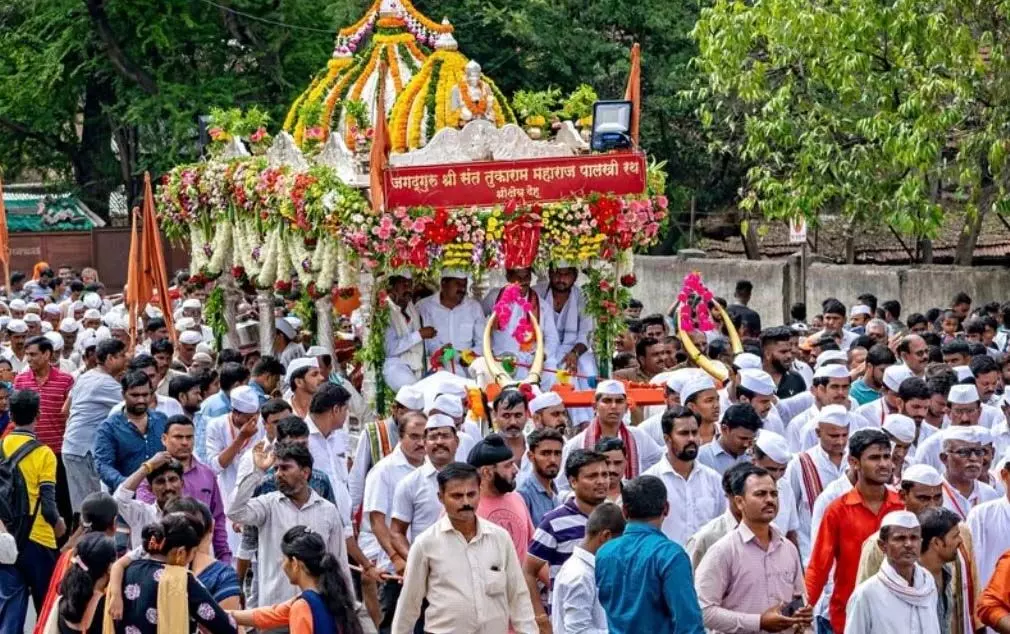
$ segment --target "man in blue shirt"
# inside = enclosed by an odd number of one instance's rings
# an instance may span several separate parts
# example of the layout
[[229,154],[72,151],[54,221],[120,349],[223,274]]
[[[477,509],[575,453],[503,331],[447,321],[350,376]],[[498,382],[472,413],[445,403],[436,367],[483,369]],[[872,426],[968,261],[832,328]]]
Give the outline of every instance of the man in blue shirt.
[[146,461],[164,449],[162,438],[167,421],[166,415],[147,407],[154,389],[147,374],[141,371],[126,373],[122,380],[124,407],[122,411],[112,414],[100,424],[96,433],[93,450],[95,466],[101,480],[111,491],[115,491],[119,484],[138,469]]
[[611,634],[628,634],[644,632],[651,634],[705,634],[702,617],[693,582],[690,560],[682,547],[665,536],[661,530],[662,523],[669,510],[665,486],[658,477],[644,475],[625,483],[622,497],[624,514],[628,521],[623,536],[612,540],[600,548],[596,555],[596,581],[599,592],[599,600],[605,611]]

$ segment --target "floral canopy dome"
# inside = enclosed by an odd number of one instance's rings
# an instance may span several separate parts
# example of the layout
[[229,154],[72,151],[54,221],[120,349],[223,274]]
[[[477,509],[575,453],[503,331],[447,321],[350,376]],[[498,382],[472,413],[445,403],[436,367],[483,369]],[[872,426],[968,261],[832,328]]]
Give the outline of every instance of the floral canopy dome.
[[[360,20],[338,32],[332,58],[290,108],[283,127],[303,151],[312,151],[325,143],[332,131],[338,131],[347,147],[355,147],[355,133],[372,125],[378,111],[379,86],[383,83],[383,108],[387,117],[402,111],[401,124],[390,123],[395,151],[419,148],[441,127],[454,126],[459,121],[448,106],[451,88],[461,81],[468,60],[458,52],[452,26],[447,20],[437,23],[418,11],[409,0],[377,0]],[[498,126],[515,121],[505,99],[489,79],[481,77],[495,95],[495,121]],[[364,109],[349,107],[354,101],[364,105]]]
[[[454,88],[463,86],[465,79],[465,70],[469,60],[457,50],[458,46],[451,32],[440,34],[436,41],[435,49],[397,98],[391,116],[389,125],[393,152],[402,152],[419,149],[429,141],[437,131],[447,127],[456,128],[460,121],[459,111],[452,105],[452,93]],[[497,127],[515,122],[515,117],[502,93],[490,79],[482,74],[480,78],[493,94],[493,121]]]

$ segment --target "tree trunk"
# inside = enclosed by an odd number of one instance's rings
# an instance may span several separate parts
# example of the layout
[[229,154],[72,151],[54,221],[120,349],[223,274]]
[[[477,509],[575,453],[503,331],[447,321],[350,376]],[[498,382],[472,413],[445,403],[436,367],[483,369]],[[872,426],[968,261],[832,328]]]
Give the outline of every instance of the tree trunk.
[[749,260],[758,260],[761,258],[757,232],[752,218],[748,215],[745,219],[741,227],[741,236],[745,253],[745,257]]
[[933,249],[932,240],[928,238],[921,238],[918,244],[918,248],[920,255],[920,262],[924,264],[933,264]]
[[977,208],[977,213],[966,218],[958,240],[954,263],[955,265],[968,266],[972,264],[974,252],[984,219],[992,205],[997,192],[995,183],[990,182],[983,185]]

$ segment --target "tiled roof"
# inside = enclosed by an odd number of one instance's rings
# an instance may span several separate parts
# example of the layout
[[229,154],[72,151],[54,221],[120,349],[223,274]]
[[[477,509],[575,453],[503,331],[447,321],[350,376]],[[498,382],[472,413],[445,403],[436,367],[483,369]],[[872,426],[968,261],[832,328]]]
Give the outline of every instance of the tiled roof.
[[7,215],[8,232],[20,232],[86,231],[96,227],[104,226],[104,222],[73,194],[62,192],[47,192],[42,186],[24,185],[11,185],[4,189],[4,203]]

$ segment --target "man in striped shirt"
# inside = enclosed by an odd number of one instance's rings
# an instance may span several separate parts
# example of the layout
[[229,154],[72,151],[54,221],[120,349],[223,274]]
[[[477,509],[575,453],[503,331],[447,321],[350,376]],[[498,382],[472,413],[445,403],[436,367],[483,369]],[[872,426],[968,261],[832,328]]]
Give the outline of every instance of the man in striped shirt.
[[66,425],[67,413],[64,408],[74,382],[72,375],[58,370],[58,363],[52,364],[54,351],[52,342],[44,336],[37,336],[28,340],[25,346],[25,360],[28,368],[16,376],[14,382],[14,390],[28,390],[38,393],[40,397],[40,412],[34,429],[38,440],[53,450],[57,459],[56,499],[60,515],[69,521],[73,513],[70,501],[67,475],[61,458],[62,444]]
[[[578,544],[584,539],[589,515],[598,506],[606,501],[610,479],[606,455],[595,451],[576,449],[571,452],[566,460],[565,471],[574,496],[561,506],[544,515],[529,546],[524,570],[538,624],[549,623],[550,592],[555,576]],[[542,594],[537,591],[537,581],[541,579],[545,567],[549,567],[549,581]]]

